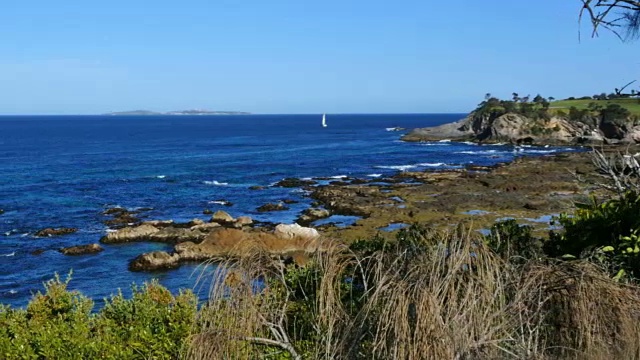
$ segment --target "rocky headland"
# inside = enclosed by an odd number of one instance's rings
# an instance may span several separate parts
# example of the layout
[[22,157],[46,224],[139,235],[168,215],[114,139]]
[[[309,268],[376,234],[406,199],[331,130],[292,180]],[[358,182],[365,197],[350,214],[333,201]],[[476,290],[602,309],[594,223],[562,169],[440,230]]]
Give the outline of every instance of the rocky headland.
[[574,144],[578,145],[601,144],[635,144],[640,142],[640,123],[637,117],[624,108],[611,103],[605,107],[594,102],[590,106],[591,110],[579,110],[572,107],[568,112],[561,109],[549,108],[549,103],[520,103],[492,98],[482,103],[466,117],[456,122],[433,127],[415,129],[402,137],[403,141],[434,141],[446,139],[457,141],[470,141],[484,143],[499,143],[553,145],[563,145]]

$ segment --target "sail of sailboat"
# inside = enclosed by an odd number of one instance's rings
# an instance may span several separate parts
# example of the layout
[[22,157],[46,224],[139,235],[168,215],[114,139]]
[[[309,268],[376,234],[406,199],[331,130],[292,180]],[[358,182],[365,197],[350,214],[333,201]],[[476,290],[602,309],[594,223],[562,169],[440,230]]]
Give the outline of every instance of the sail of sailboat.
[[322,127],[327,127],[326,118],[326,114],[323,114],[322,119]]

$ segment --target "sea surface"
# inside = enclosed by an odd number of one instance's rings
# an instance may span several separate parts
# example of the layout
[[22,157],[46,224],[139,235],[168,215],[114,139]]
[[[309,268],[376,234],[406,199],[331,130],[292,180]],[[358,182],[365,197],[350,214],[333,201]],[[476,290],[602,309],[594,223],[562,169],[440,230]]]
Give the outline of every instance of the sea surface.
[[[109,229],[102,223],[109,218],[101,213],[110,207],[119,206],[130,209],[151,208],[141,213],[142,220],[167,219],[186,221],[196,218],[209,220],[203,209],[225,210],[235,217],[246,215],[262,221],[291,223],[312,202],[298,189],[276,188],[268,186],[286,177],[310,178],[343,176],[373,178],[408,170],[423,170],[462,167],[467,164],[488,165],[511,160],[517,156],[537,155],[569,150],[565,148],[515,147],[508,145],[479,145],[453,142],[407,143],[398,140],[405,131],[392,131],[394,127],[410,128],[431,126],[459,120],[463,114],[338,115],[327,114],[327,128],[321,127],[321,115],[154,116],[0,116],[0,208],[5,211],[0,217],[0,303],[23,307],[34,293],[43,289],[42,284],[58,273],[63,279],[73,269],[70,288],[79,290],[98,302],[121,289],[127,295],[131,285],[155,278],[173,291],[194,287],[200,269],[195,266],[184,266],[177,270],[152,273],[134,273],[127,270],[128,262],[139,254],[155,250],[170,250],[169,245],[154,243],[104,245],[105,251],[96,255],[66,256],[57,251],[60,247],[96,243]],[[256,208],[268,202],[277,202],[284,199],[299,200],[287,212],[257,213]],[[74,227],[80,230],[76,233],[59,237],[37,238],[33,233],[46,227]],[[265,190],[248,190],[253,185],[266,186]],[[232,206],[224,206],[219,200],[231,201]],[[36,250],[46,250],[38,256],[31,253]]]

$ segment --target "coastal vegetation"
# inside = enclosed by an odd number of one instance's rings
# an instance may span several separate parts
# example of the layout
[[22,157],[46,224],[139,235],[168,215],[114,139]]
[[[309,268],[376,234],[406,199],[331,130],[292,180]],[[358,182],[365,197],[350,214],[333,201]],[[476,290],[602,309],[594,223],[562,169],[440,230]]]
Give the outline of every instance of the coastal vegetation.
[[34,295],[26,309],[0,307],[0,354],[6,359],[76,359],[93,358],[116,359],[270,359],[508,358],[565,359],[640,358],[639,220],[640,202],[637,162],[630,161],[633,155],[593,152],[600,181],[591,184],[603,190],[589,203],[577,204],[574,211],[559,215],[554,221],[561,224],[546,236],[534,233],[533,228],[513,219],[498,221],[483,235],[465,223],[443,231],[422,223],[400,230],[394,238],[375,236],[348,243],[336,239],[301,265],[287,257],[248,246],[236,255],[212,259],[204,272],[213,285],[206,299],[198,304],[195,295],[187,290],[174,295],[156,282],[133,288],[131,298],[117,293],[95,310],[93,301],[68,288],[71,282],[57,277],[46,283],[44,292]]
[[[330,249],[318,253],[303,267],[256,249],[246,249],[242,256],[217,260],[208,300],[197,305],[195,296],[189,291],[174,295],[155,282],[134,289],[131,299],[119,294],[105,300],[102,308],[94,312],[92,301],[68,288],[69,280],[53,279],[45,284],[45,293],[35,295],[26,309],[0,308],[0,354],[7,359],[78,359],[93,358],[116,359],[244,359],[267,358],[277,359],[504,358],[568,359],[637,358],[640,354],[640,288],[637,284],[637,220],[629,220],[640,199],[635,193],[629,192],[605,202],[581,207],[577,217],[560,216],[560,221],[568,227],[547,239],[532,235],[531,228],[510,220],[498,222],[483,236],[462,225],[447,231],[437,231],[421,224],[401,230],[394,239],[375,237],[350,243],[334,242]],[[627,225],[631,226],[631,242],[626,239]]]

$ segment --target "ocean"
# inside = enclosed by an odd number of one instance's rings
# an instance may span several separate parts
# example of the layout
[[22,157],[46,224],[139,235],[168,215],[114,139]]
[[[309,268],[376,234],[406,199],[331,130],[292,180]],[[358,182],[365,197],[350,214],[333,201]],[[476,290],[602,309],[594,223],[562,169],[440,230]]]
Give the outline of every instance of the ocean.
[[[77,289],[98,302],[121,289],[126,296],[133,283],[140,284],[154,277],[173,291],[195,286],[199,268],[194,265],[166,272],[138,273],[127,271],[128,262],[139,254],[155,250],[171,250],[169,245],[154,243],[104,245],[105,251],[95,255],[65,256],[57,251],[60,247],[96,243],[107,231],[103,211],[114,206],[147,210],[141,213],[142,220],[165,219],[188,221],[195,218],[208,220],[210,216],[202,214],[204,209],[228,211],[234,217],[246,215],[261,221],[291,223],[311,202],[300,189],[268,187],[286,177],[308,178],[345,176],[371,178],[393,174],[399,171],[456,168],[467,164],[488,165],[511,160],[517,156],[537,155],[566,150],[561,148],[520,147],[449,142],[407,143],[398,140],[405,131],[392,131],[396,126],[407,129],[437,125],[461,119],[465,114],[327,115],[327,128],[321,126],[322,115],[149,116],[0,116],[0,209],[5,210],[0,216],[0,303],[24,307],[34,293],[43,289],[42,284],[58,273],[63,279],[72,270],[71,289]],[[299,200],[288,211],[260,213],[255,209],[263,204],[284,199]],[[48,227],[76,227],[79,232],[58,237],[40,238],[33,236],[36,231]],[[266,186],[265,190],[248,190],[255,185]],[[222,200],[232,202],[232,206],[223,205]],[[32,254],[37,250],[45,250],[40,255]]]

